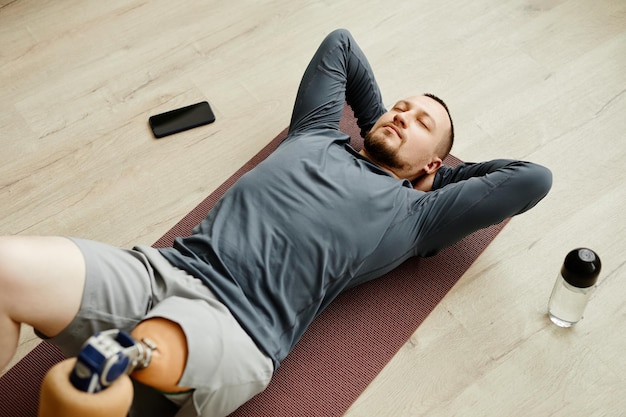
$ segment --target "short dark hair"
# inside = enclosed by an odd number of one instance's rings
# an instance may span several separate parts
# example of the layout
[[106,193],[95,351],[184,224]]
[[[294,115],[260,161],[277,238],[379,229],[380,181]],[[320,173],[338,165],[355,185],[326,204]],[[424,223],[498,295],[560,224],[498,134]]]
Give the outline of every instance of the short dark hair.
[[448,107],[446,103],[442,99],[435,95],[430,93],[425,93],[424,96],[428,97],[434,100],[443,106],[446,111],[448,115],[451,127],[450,134],[446,143],[439,148],[440,152],[439,156],[443,159],[449,154],[452,148],[454,141],[454,127],[451,115]]

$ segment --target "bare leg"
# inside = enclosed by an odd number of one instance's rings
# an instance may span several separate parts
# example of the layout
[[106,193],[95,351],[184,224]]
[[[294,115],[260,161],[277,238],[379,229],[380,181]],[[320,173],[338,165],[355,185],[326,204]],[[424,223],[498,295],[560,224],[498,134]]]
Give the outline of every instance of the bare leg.
[[4,368],[15,352],[19,338],[19,323],[29,324],[44,334],[51,337],[56,335],[72,321],[80,307],[85,280],[85,263],[82,254],[76,245],[68,239],[59,237],[33,237],[9,236],[0,238],[0,368]]
[[130,334],[139,341],[144,338],[149,339],[156,344],[157,348],[152,354],[152,358],[148,367],[134,372],[131,376],[136,380],[163,392],[170,393],[188,391],[189,388],[178,386],[186,364],[188,351],[185,334],[181,327],[174,322],[164,318],[154,317],[141,322]]
[[0,314],[0,336],[0,370],[3,370],[7,365],[15,353],[19,339],[20,331],[20,324],[15,322],[7,316],[3,314]]

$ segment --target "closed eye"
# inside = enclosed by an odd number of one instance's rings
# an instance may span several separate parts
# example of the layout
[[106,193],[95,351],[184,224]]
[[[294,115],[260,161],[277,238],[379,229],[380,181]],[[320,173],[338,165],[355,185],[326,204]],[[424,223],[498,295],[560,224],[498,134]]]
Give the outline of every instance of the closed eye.
[[[437,125],[433,117],[424,109],[420,107],[416,109],[417,113],[416,120],[420,125],[430,132],[434,131]],[[396,112],[402,113],[407,112],[416,108],[410,103],[405,100],[401,100],[395,104],[392,110]]]

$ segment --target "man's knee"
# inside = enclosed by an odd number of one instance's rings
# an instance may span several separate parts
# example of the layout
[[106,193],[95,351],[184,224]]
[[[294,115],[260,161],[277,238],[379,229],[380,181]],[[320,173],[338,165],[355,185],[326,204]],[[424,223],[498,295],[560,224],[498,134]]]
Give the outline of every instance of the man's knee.
[[14,244],[15,240],[10,236],[0,236],[0,282],[8,281],[12,277],[12,273],[14,269],[14,265],[16,258],[19,259],[20,253],[20,249]]
[[0,305],[4,313],[9,315],[14,321],[29,324],[49,336],[53,336],[66,327],[74,317],[80,306],[85,279],[85,262],[81,252],[70,240],[58,237],[37,237],[7,236],[0,238]]
[[0,308],[8,311],[1,311],[8,314],[11,306],[11,300],[14,300],[27,290],[24,280],[20,276],[20,263],[23,263],[25,257],[24,252],[25,248],[19,244],[19,241],[10,236],[2,236],[0,239]]
[[191,388],[178,386],[186,365],[188,352],[187,342],[183,329],[176,323],[164,318],[156,317],[141,321],[130,334],[138,341],[144,339],[148,340],[156,346],[149,365],[145,368],[131,373],[134,379],[144,384],[164,392],[177,392],[189,390]]

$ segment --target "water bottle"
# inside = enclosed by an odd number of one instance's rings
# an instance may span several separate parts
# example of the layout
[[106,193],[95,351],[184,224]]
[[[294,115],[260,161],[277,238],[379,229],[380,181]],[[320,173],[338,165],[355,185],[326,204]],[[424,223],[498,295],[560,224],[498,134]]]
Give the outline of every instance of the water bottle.
[[584,311],[590,297],[594,290],[601,267],[600,257],[592,250],[585,248],[578,248],[569,252],[565,258],[560,273],[557,277],[549,302],[548,313],[552,322],[561,327],[571,327],[582,319]]

